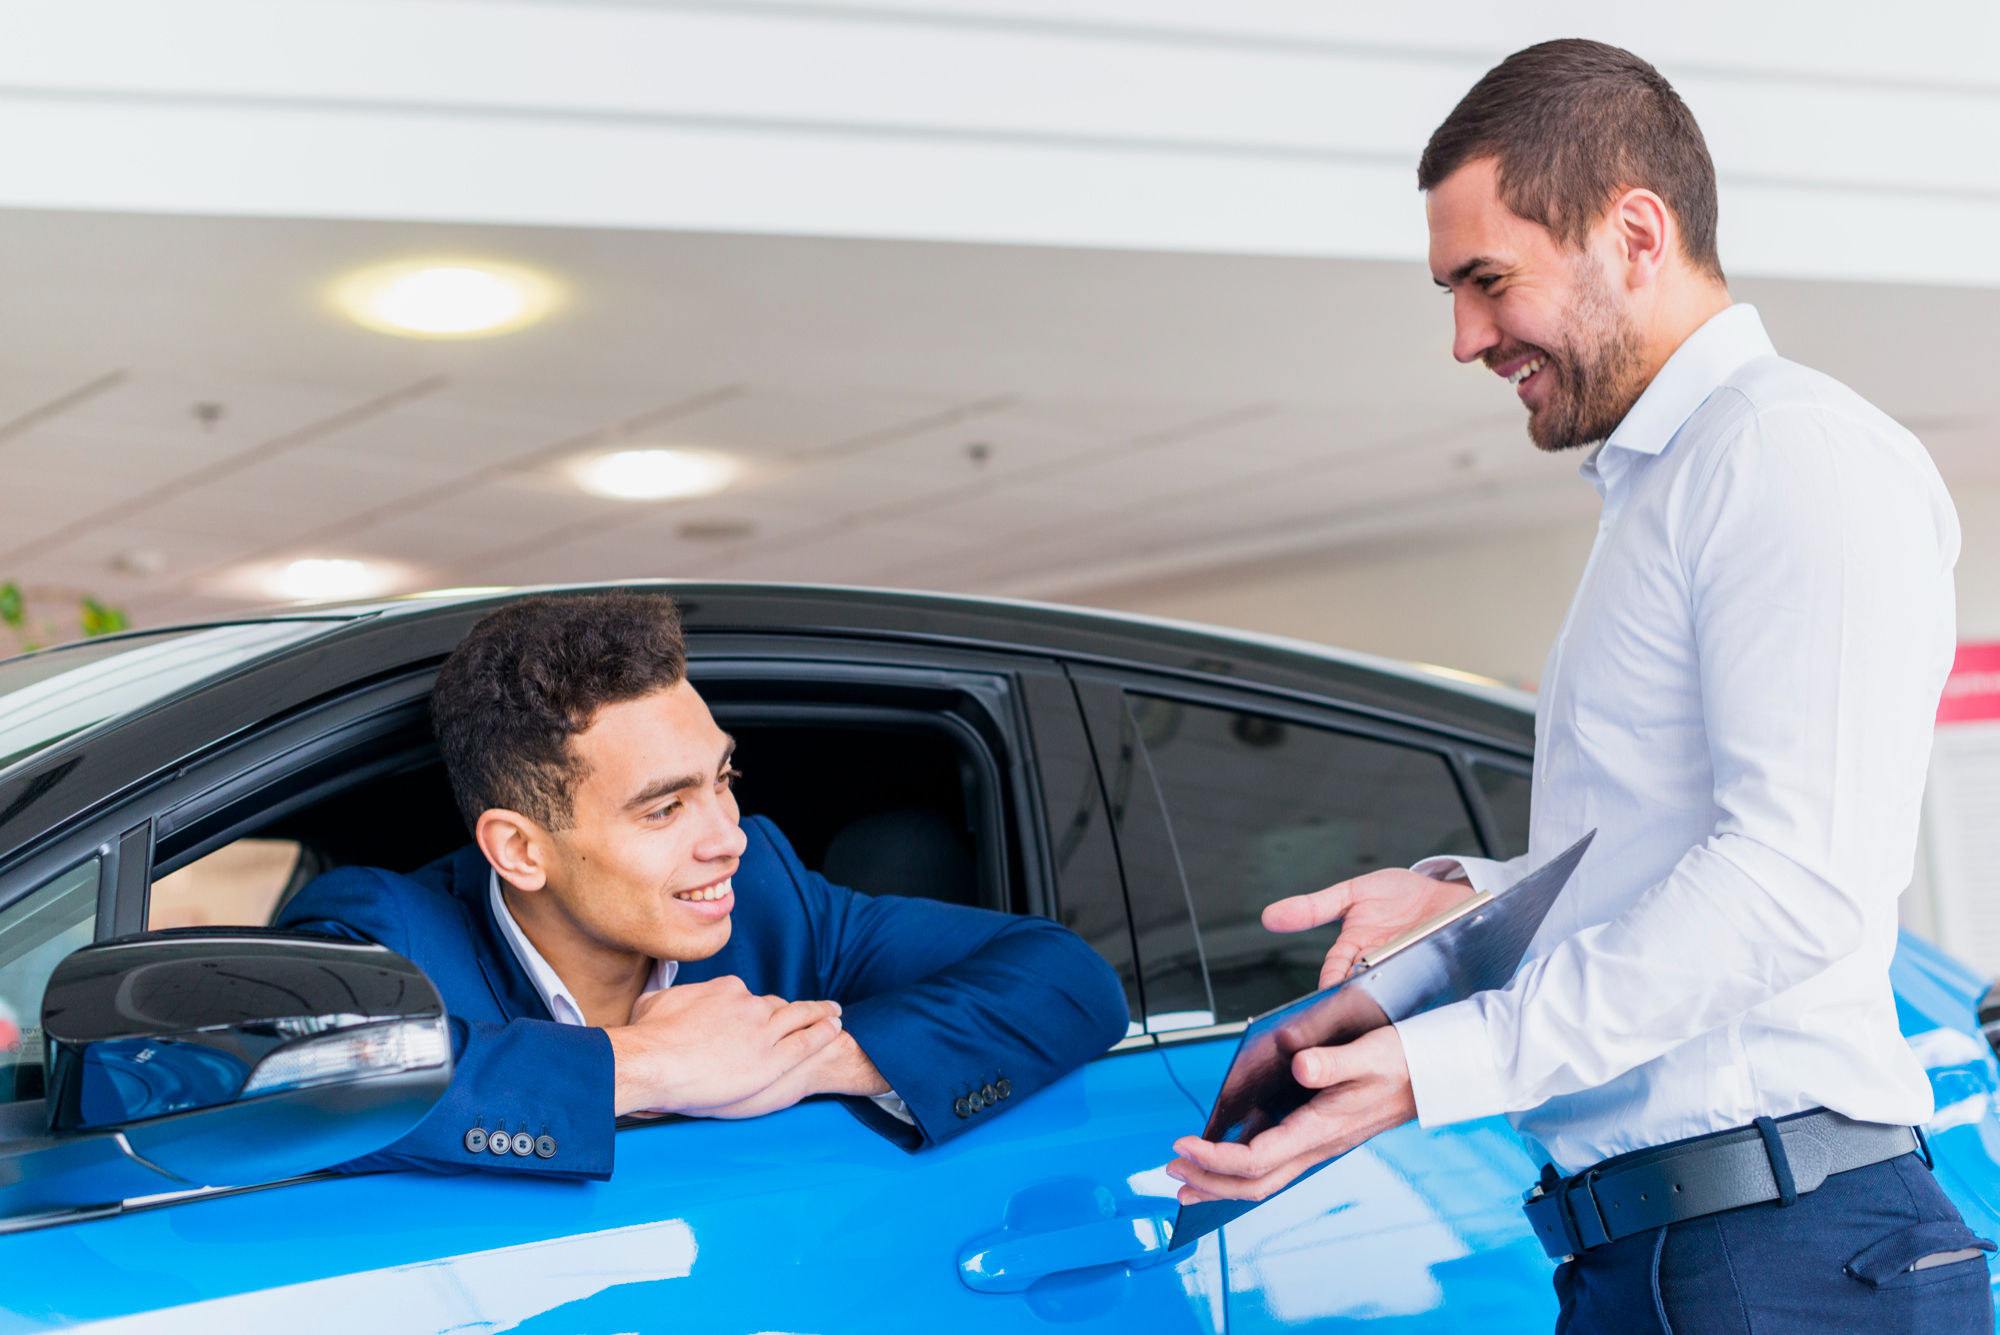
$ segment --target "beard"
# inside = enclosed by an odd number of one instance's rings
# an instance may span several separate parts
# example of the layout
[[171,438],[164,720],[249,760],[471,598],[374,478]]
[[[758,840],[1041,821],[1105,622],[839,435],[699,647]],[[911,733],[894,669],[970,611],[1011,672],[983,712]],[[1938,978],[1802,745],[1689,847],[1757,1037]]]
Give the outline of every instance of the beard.
[[1547,453],[1593,444],[1610,436],[1645,389],[1640,335],[1618,306],[1602,271],[1589,256],[1578,256],[1574,267],[1576,296],[1565,318],[1566,333],[1559,343],[1540,350],[1545,360],[1541,374],[1549,377],[1541,407],[1531,410],[1527,430],[1533,444]]

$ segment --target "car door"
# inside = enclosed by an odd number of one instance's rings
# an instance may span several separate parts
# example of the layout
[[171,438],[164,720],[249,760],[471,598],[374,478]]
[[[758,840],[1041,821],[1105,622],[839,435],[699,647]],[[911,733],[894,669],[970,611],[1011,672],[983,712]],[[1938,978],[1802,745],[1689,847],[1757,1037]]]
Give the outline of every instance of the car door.
[[[1335,927],[1285,937],[1264,931],[1258,919],[1264,904],[1379,867],[1406,865],[1432,853],[1500,854],[1524,834],[1511,828],[1526,780],[1518,760],[1470,754],[1415,729],[1250,692],[1172,679],[1078,671],[1077,684],[1105,769],[1130,890],[1144,988],[1163,1054],[1179,1079],[1206,1107],[1215,1096],[1246,1019],[1312,990]],[[1547,1330],[1554,1316],[1549,1270],[1516,1205],[1536,1168],[1506,1122],[1491,1119],[1430,1132],[1410,1124],[1382,1136],[1222,1229],[1231,1335],[1277,1330],[1342,1328],[1351,1321],[1393,1319],[1405,1330]]]
[[[0,1333],[100,1320],[102,1328],[592,1332],[793,1330],[1220,1331],[1222,1298],[1220,1240],[1171,1256],[1160,1243],[1175,1208],[1163,1163],[1199,1112],[1148,1038],[1137,1006],[1134,1039],[943,1146],[911,1155],[889,1144],[834,1102],[817,1101],[748,1122],[669,1120],[620,1128],[615,1176],[606,1183],[549,1182],[487,1174],[323,1176],[265,1188],[128,1202],[122,1210],[0,1234],[0,1272],[9,1276]],[[953,669],[991,717],[994,770],[1020,820],[1003,872],[1007,899],[1054,913],[1100,947],[1138,994],[1132,939],[1104,799],[1074,695],[1059,668],[1024,660],[985,659]],[[293,755],[319,776],[340,759],[300,736],[251,742],[237,771],[213,765],[148,814],[165,846],[186,855],[257,830],[258,773],[285,778],[270,789],[293,807],[322,791],[291,778],[282,758]],[[735,662],[736,680],[795,681],[804,696],[829,674],[891,690],[926,670],[819,643],[809,659],[768,652]],[[399,748],[422,685],[416,678],[383,688],[376,708],[334,709],[323,725],[383,774],[409,763]],[[213,810],[184,790],[197,782],[216,795]]]

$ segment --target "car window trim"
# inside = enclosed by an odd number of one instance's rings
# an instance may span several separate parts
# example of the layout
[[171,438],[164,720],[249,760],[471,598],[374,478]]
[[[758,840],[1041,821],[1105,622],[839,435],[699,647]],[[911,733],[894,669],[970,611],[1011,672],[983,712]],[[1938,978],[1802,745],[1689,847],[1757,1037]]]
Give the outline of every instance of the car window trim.
[[[1122,671],[1071,673],[1079,683],[1097,682],[1114,687],[1120,709],[1130,709],[1124,697],[1135,693],[1204,707],[1246,710],[1303,726],[1427,752],[1443,760],[1476,838],[1489,853],[1497,846],[1489,833],[1494,827],[1470,773],[1468,748],[1429,725],[1351,719],[1339,702],[1330,700],[1302,701],[1258,684],[1221,683],[1187,674],[1171,674],[1170,682],[1154,685],[1154,678],[1164,675],[1151,668],[1126,665]],[[1146,1032],[1127,1041],[1150,1036],[1162,1047],[1240,1034],[1250,1021],[1246,1019],[1184,1029]],[[1122,822],[1114,822],[1113,835],[1119,846],[1121,876],[1127,863]],[[1135,952],[1143,996],[1145,960],[1138,952],[1136,918],[1131,917],[1128,885],[1128,920],[1134,922]],[[1091,718],[1091,710],[1084,708],[1094,750],[1099,747],[1097,732],[1108,720]],[[1201,929],[1189,906],[1187,928],[1199,944]],[[1480,757],[1507,755],[1497,748],[1479,747]],[[1148,780],[1155,801],[1159,796],[1148,765]],[[1169,823],[1166,837],[1174,837]]]

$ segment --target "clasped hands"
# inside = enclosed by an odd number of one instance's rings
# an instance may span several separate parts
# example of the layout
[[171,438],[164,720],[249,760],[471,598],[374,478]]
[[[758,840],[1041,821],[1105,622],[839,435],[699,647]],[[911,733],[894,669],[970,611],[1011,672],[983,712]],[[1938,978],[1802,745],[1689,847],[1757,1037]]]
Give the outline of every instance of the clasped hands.
[[608,1028],[615,1064],[614,1112],[618,1115],[647,1112],[721,1118],[748,1118],[779,1110],[813,1094],[874,1095],[888,1093],[891,1088],[841,1024],[839,1003],[821,1000],[793,1000],[753,994],[738,977],[726,976],[702,982],[681,984],[640,997],[628,1025]]
[[[1311,1167],[1417,1115],[1407,1063],[1397,1031],[1386,1025],[1339,1046],[1305,1048],[1292,1055],[1292,1073],[1302,1086],[1320,1091],[1281,1122],[1244,1143],[1212,1142],[1191,1135],[1176,1141],[1167,1173],[1185,1184],[1177,1194],[1181,1205],[1223,1199],[1260,1201],[1282,1189]],[[1275,901],[1262,912],[1263,927],[1274,932],[1297,932],[1340,920],[1342,931],[1322,964],[1319,985],[1323,989],[1347,977],[1361,956],[1468,897],[1471,887],[1400,869],[1383,869],[1312,893]]]

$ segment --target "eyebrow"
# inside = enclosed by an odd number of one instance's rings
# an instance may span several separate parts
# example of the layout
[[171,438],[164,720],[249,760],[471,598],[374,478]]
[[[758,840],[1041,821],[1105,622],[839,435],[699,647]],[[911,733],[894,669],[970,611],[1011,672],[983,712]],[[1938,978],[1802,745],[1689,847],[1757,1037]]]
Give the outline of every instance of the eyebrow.
[[1447,291],[1463,282],[1479,269],[1486,267],[1498,269],[1505,268],[1500,262],[1490,257],[1478,256],[1466,261],[1451,271],[1447,279],[1441,280],[1433,277],[1433,281],[1439,288]]
[[[656,779],[625,803],[625,810],[636,810],[683,791],[706,785],[712,779],[708,775],[691,774],[682,776]],[[716,769],[717,774],[729,765],[733,757],[737,744],[732,735],[724,734],[724,748]]]

